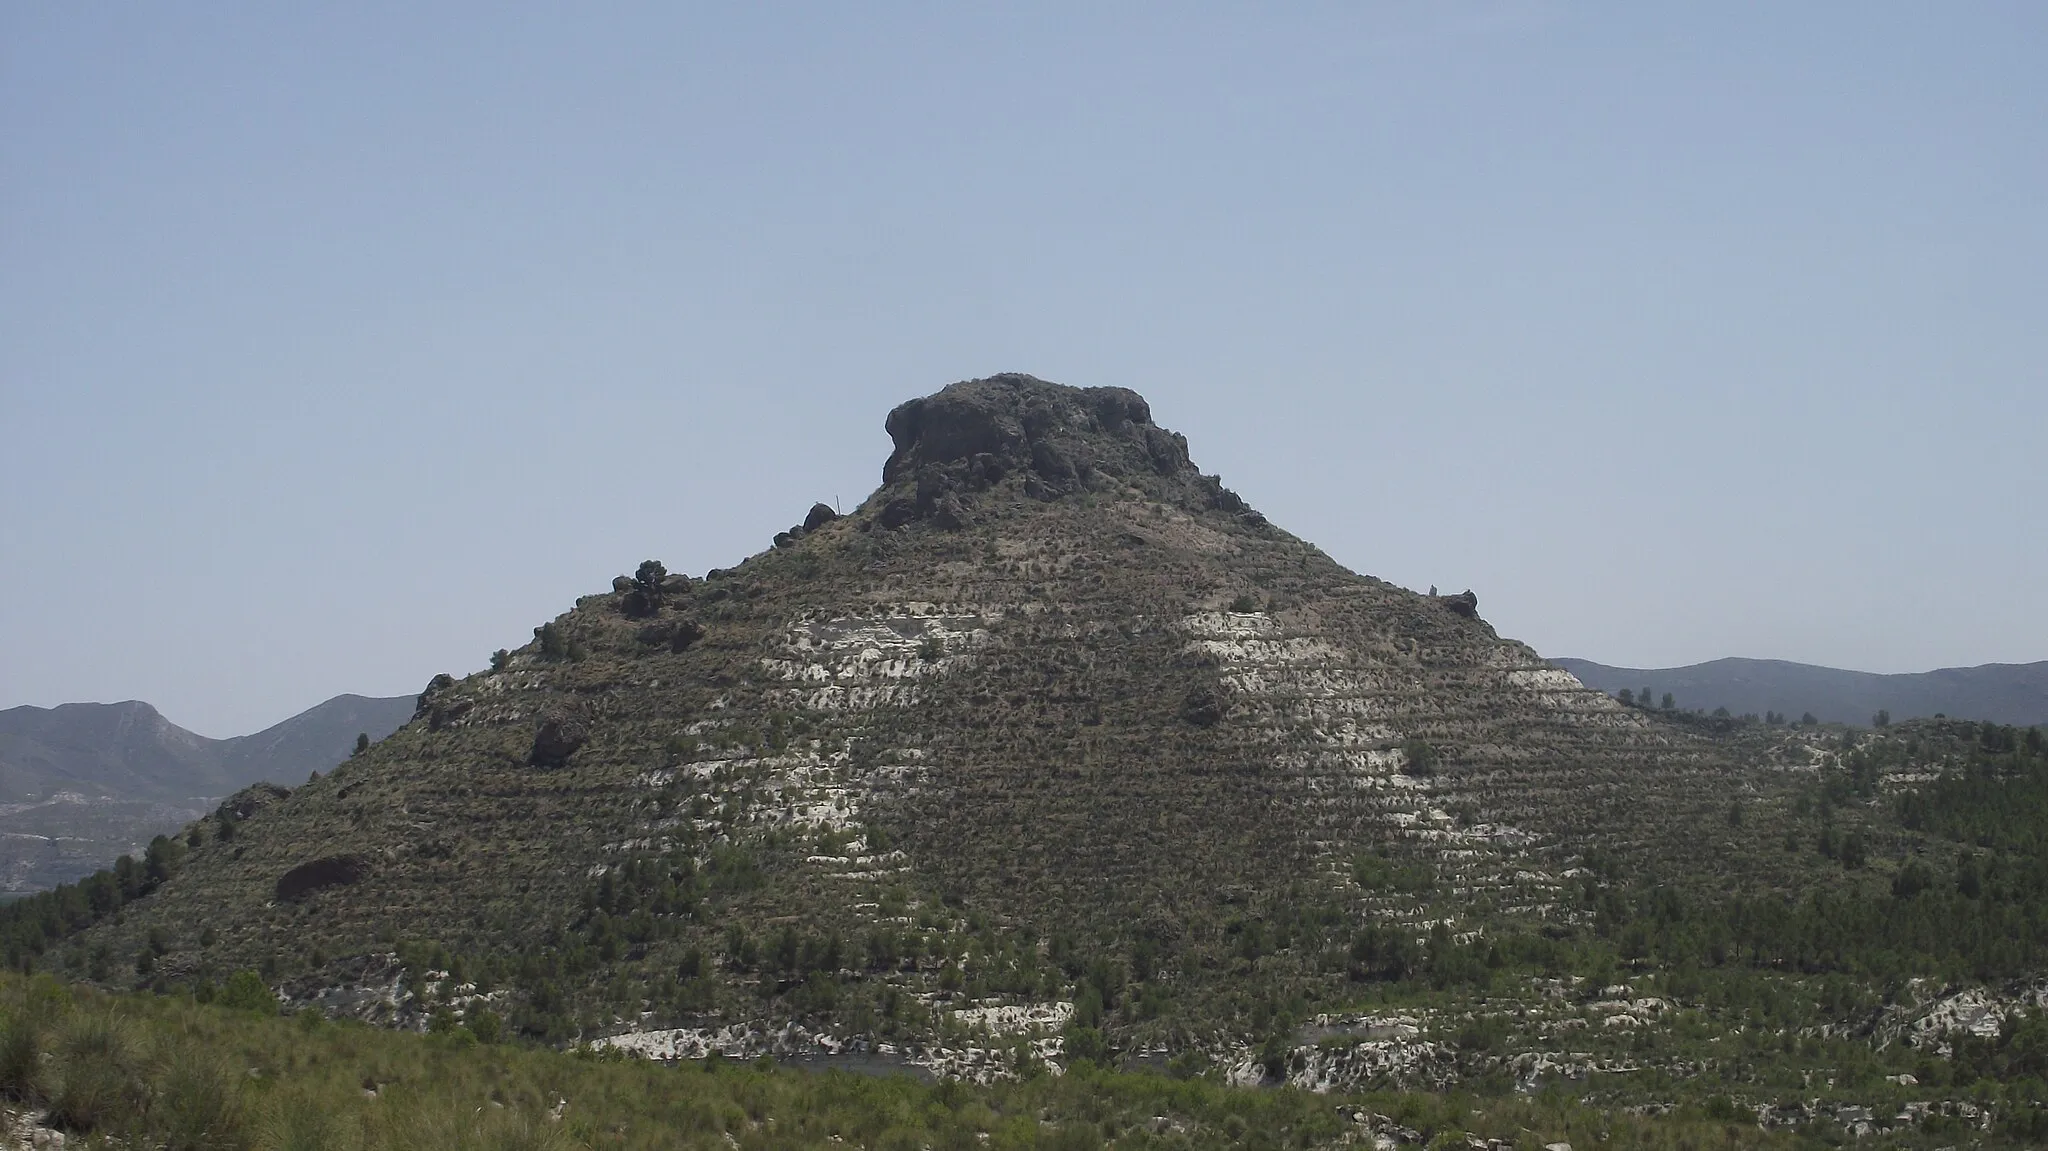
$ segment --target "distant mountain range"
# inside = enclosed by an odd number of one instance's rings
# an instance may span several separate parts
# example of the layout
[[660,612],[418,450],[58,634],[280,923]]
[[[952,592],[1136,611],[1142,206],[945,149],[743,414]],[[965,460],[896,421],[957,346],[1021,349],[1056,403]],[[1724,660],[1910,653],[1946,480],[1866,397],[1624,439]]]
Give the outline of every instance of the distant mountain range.
[[360,733],[379,741],[412,717],[415,698],[341,695],[260,732],[217,741],[185,731],[144,702],[66,704],[51,708],[24,706],[0,711],[0,891],[32,890],[77,878],[197,816],[215,800],[259,780],[293,785],[348,758]]
[[0,711],[0,805],[47,799],[59,792],[134,800],[173,800],[199,796],[221,796],[260,780],[295,785],[311,772],[332,767],[350,754],[359,733],[379,740],[412,717],[414,697],[373,698],[346,693],[254,734],[215,741],[182,729],[145,702],[63,704],[49,709],[26,706]]
[[1572,672],[1584,685],[1611,693],[1648,688],[1656,699],[1669,692],[1681,708],[1708,710],[1724,707],[1734,714],[1781,712],[1795,719],[1809,712],[1822,721],[1867,724],[1882,709],[1896,720],[1937,715],[2026,726],[2048,723],[2048,661],[2026,664],[1991,664],[1907,674],[1878,674],[1843,670],[1784,661],[1729,658],[1678,668],[1644,669],[1614,667],[1576,658],[1557,658],[1551,662]]

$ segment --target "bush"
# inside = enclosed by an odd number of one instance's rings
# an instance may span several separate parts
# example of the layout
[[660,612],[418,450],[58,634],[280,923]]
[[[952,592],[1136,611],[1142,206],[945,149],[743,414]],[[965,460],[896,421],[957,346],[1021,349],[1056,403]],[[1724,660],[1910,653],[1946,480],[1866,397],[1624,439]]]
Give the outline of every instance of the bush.
[[551,661],[564,659],[570,657],[570,644],[560,628],[554,622],[548,622],[535,629],[535,636],[543,658]]
[[278,1001],[259,973],[244,969],[230,977],[220,995],[218,1001],[229,1008],[275,1014],[278,1010]]
[[469,1013],[466,1026],[479,1042],[487,1044],[498,1042],[502,1035],[503,1025],[501,1018],[494,1012],[486,1008],[477,1008]]
[[1426,777],[1434,775],[1439,762],[1439,752],[1430,744],[1418,738],[1411,738],[1402,745],[1403,760],[1402,773],[1415,777]]

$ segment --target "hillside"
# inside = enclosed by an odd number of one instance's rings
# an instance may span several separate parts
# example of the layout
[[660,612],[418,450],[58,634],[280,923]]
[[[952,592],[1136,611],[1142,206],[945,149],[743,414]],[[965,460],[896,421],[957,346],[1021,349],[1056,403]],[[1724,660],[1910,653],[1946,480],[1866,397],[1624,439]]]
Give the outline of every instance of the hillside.
[[[1061,962],[1143,964],[1186,987],[1188,1017],[1143,1027],[1155,1042],[1188,1042],[1190,1026],[1264,1026],[1280,1005],[1231,991],[1232,971],[1253,958],[1288,967],[1287,942],[1321,918],[1445,922],[1454,932],[1549,917],[1588,843],[1652,867],[1677,867],[1690,848],[1663,831],[1719,817],[1733,786],[1762,797],[1783,790],[1783,773],[1745,768],[1703,737],[1623,707],[1492,632],[1469,596],[1425,597],[1348,571],[1264,519],[1197,467],[1136,394],[1001,377],[959,385],[892,411],[883,487],[846,519],[824,508],[739,567],[692,580],[650,567],[579,603],[492,671],[430,683],[413,722],[374,750],[246,821],[231,845],[202,839],[185,871],[108,934],[115,947],[163,931],[171,968],[257,963],[311,980],[340,978],[397,935],[476,955],[547,943],[655,979],[665,1013],[740,1012],[803,983],[776,969],[778,939],[814,966],[827,949],[889,934],[906,993],[937,991],[919,956],[968,929],[996,948],[976,980],[1047,1000],[1072,978]],[[1352,877],[1358,852],[1383,852],[1389,874],[1427,873],[1426,889],[1361,890]],[[1767,882],[1784,870],[1781,854],[1731,844],[1710,868]],[[722,951],[738,961],[678,991],[662,975]],[[578,1029],[566,1000],[541,1028]]]
[[410,718],[412,699],[340,695],[256,734],[217,741],[177,727],[145,702],[64,704],[53,708],[17,707],[0,712],[0,891],[42,889],[89,874],[124,852],[139,850],[152,836],[177,829],[228,794],[259,781],[293,783],[333,766],[352,753],[358,733],[380,739]]
[[[1343,1089],[1365,1084],[1509,1090],[1598,1081],[1606,1100],[1664,1107],[1711,1068],[1728,1117],[1738,1095],[1772,1123],[1816,1123],[1812,1067],[1835,1066],[1827,1107],[1881,1104],[1960,1019],[1943,980],[2016,981],[2048,971],[2048,885],[2028,782],[2048,771],[2040,734],[1968,724],[1793,728],[1625,706],[1489,627],[1473,594],[1422,596],[1344,569],[1200,472],[1136,394],[1006,376],[956,385],[893,410],[881,488],[847,517],[821,505],[755,557],[697,579],[643,563],[464,678],[437,675],[397,734],[295,790],[251,789],[138,861],[0,916],[7,959],[119,986],[207,988],[249,969],[294,1004],[402,1027],[444,1026],[489,1011],[527,1039],[673,1057],[834,1055],[982,1081],[1089,1062]],[[2033,1119],[2040,1099],[1963,1087],[1922,1120]],[[1975,986],[1971,1020],[2016,1018],[2025,990]],[[2017,1055],[1993,1043],[1972,1074],[2003,1084]]]
[[1639,669],[1612,667],[1581,659],[1553,659],[1588,686],[1611,693],[1648,687],[1657,699],[1670,692],[1680,707],[1708,711],[1724,707],[1733,714],[1763,714],[1774,711],[1796,718],[1808,712],[1824,722],[1866,724],[1881,710],[1896,719],[1942,716],[2025,726],[2048,723],[2048,661],[2021,665],[1995,664],[1908,674],[1880,674],[1849,671],[1783,661],[1728,658],[1675,669]]

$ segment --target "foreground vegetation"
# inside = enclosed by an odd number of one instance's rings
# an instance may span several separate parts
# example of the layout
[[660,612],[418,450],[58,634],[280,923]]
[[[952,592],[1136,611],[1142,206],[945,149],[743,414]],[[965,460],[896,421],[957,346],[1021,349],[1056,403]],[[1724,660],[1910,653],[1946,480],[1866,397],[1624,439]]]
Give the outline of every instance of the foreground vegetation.
[[1589,1107],[1554,1091],[1531,1096],[1399,1093],[1328,1097],[1290,1089],[1232,1089],[1208,1080],[1078,1070],[987,1087],[712,1061],[670,1066],[480,1041],[463,1030],[424,1036],[329,1022],[314,1014],[280,1018],[268,1004],[102,993],[41,977],[0,979],[0,1089],[18,1110],[46,1114],[48,1124],[74,1134],[67,1147],[282,1148],[1060,1147],[1312,1147],[1371,1140],[1375,1126],[1429,1146],[1465,1146],[1472,1135],[1524,1149],[1567,1140],[1577,1147],[1788,1147],[1824,1145],[1824,1132],[1770,1133],[1738,1122],[1714,1102],[1652,1118]]

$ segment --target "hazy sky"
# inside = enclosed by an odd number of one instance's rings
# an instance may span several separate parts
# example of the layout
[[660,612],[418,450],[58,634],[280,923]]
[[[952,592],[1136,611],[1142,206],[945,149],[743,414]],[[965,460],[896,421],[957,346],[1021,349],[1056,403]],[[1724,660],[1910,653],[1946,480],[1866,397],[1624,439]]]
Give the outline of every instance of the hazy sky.
[[822,498],[851,508],[879,481],[887,408],[958,379],[1017,369],[1069,384],[1131,386],[1253,505],[1350,566],[1412,587],[1475,588],[1487,620],[1545,653],[1657,666],[1746,654],[1888,672],[2048,656],[2048,5],[1826,5],[646,5],[2,5],[0,20],[0,705],[142,698],[208,736],[252,731],[338,692],[415,693],[435,671],[466,672],[647,556],[691,572],[736,563]]

